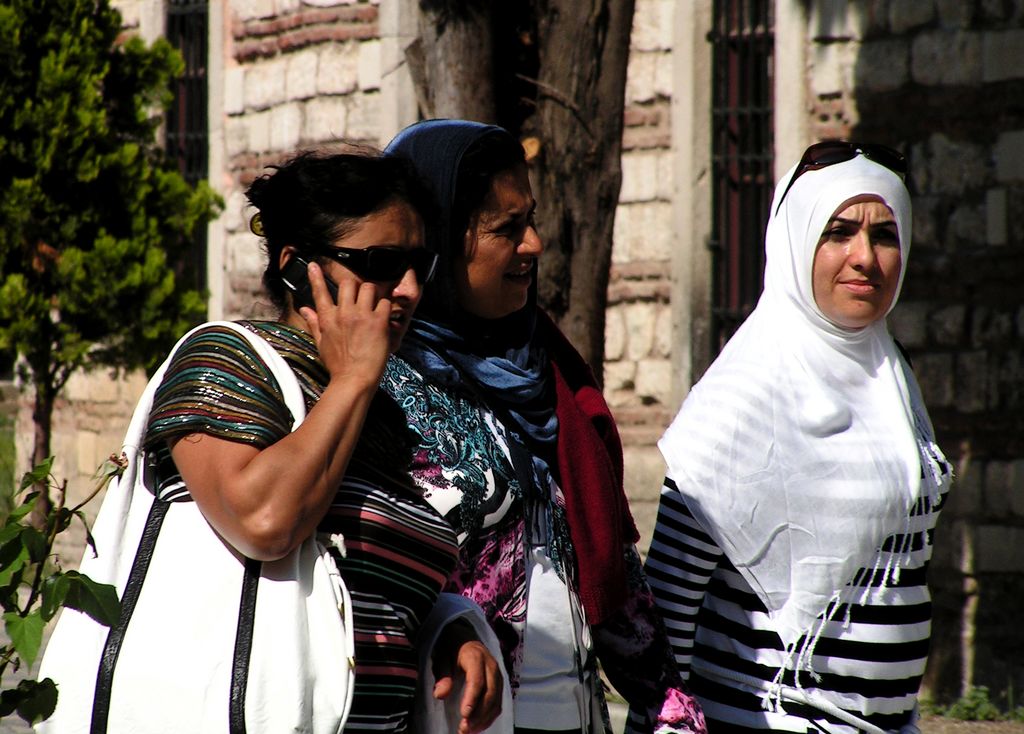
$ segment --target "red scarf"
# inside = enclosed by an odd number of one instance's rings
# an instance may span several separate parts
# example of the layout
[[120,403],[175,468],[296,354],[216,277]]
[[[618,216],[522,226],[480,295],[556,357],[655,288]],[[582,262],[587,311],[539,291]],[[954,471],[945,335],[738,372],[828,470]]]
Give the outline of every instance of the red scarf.
[[538,332],[551,360],[556,396],[556,411],[558,419],[557,456],[558,481],[565,498],[567,517],[577,562],[580,598],[590,624],[598,624],[622,606],[626,600],[627,582],[624,551],[627,544],[637,542],[639,535],[629,509],[623,486],[623,452],[614,419],[588,365],[547,316],[540,313],[538,319]]

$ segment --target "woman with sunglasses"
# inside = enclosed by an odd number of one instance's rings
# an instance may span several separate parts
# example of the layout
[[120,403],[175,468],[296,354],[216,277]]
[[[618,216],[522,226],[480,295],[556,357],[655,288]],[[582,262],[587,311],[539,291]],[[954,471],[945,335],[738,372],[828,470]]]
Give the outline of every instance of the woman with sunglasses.
[[885,317],[894,307],[903,282],[911,241],[911,201],[903,180],[907,165],[897,152],[878,146],[832,141],[812,146],[778,185],[767,225],[764,291],[756,307],[686,399],[679,414],[659,443],[669,468],[646,570],[664,615],[675,653],[707,715],[709,731],[916,732],[916,699],[928,653],[931,610],[925,572],[932,550],[932,533],[951,478],[910,367],[887,329]]
[[[409,484],[405,469],[412,448],[399,407],[377,390],[385,364],[402,340],[437,257],[424,248],[423,217],[428,197],[407,161],[361,153],[329,155],[301,154],[254,181],[246,194],[257,211],[250,228],[263,239],[269,260],[262,281],[280,315],[276,320],[240,322],[269,342],[295,372],[307,403],[308,417],[295,429],[276,382],[245,338],[230,329],[213,325],[199,331],[178,350],[155,399],[146,443],[157,454],[160,485],[176,484],[195,501],[214,529],[241,554],[261,561],[281,558],[314,532],[338,539],[336,560],[352,596],[355,640],[355,688],[345,732],[407,731],[418,670],[416,635],[456,562],[456,538],[444,520]],[[453,664],[465,673],[460,734],[483,730],[500,708],[500,670],[481,645],[455,629],[450,644]],[[447,696],[453,682],[442,674],[437,694]]]
[[544,732],[602,733],[609,731],[597,661],[617,689],[642,712],[646,732],[703,732],[701,713],[683,688],[633,544],[637,536],[622,488],[622,451],[612,416],[586,364],[536,304],[536,269],[543,247],[533,221],[535,206],[522,145],[502,128],[458,120],[433,120],[412,125],[394,139],[385,152],[408,157],[434,189],[439,215],[426,232],[428,244],[440,254],[437,277],[429,286],[397,359],[388,364],[382,386],[405,409],[408,423],[418,440],[411,476],[429,502],[452,523],[460,542],[459,562],[448,588],[479,603],[499,640],[512,689],[515,731],[521,734]]

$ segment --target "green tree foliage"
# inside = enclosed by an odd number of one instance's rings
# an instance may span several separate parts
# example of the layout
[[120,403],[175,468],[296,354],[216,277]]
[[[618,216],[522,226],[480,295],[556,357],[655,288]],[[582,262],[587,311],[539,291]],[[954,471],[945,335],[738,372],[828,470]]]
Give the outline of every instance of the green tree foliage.
[[221,203],[207,185],[189,186],[158,145],[160,115],[170,101],[169,82],[183,70],[180,55],[162,39],[149,46],[134,37],[123,39],[121,17],[105,0],[0,0],[0,223],[0,349],[16,349],[23,358],[23,374],[36,388],[34,465],[49,455],[50,423],[55,398],[71,374],[81,368],[109,367],[117,370],[154,366],[175,338],[204,314],[203,295],[181,286],[177,279],[193,231],[215,215]]

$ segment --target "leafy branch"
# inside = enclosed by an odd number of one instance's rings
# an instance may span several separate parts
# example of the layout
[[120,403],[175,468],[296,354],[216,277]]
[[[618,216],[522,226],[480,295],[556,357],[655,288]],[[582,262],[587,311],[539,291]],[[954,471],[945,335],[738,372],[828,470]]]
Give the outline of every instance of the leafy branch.
[[[95,547],[82,508],[124,471],[127,460],[112,454],[98,472],[94,489],[82,502],[70,508],[66,506],[67,480],[58,482],[51,473],[53,457],[48,458],[23,476],[16,498],[21,498],[0,526],[0,607],[8,641],[0,650],[0,719],[15,713],[30,724],[46,719],[54,712],[58,690],[51,679],[21,681],[10,688],[4,674],[18,671],[22,665],[30,667],[38,657],[46,625],[62,607],[77,609],[107,627],[117,619],[121,605],[113,586],[97,583],[75,570],[63,571],[53,549],[55,541],[77,518],[85,528],[87,543],[95,554]],[[30,520],[46,488],[53,490],[54,502],[49,508],[39,528]]]

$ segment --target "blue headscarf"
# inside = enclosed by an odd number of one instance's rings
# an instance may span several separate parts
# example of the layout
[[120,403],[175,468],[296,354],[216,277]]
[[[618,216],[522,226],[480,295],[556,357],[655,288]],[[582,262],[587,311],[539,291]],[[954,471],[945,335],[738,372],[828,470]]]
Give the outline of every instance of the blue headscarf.
[[[548,464],[553,466],[558,425],[554,392],[550,379],[547,354],[534,340],[536,322],[536,268],[526,307],[502,319],[481,319],[456,308],[452,314],[436,313],[442,309],[420,307],[399,352],[425,375],[446,386],[480,393],[488,406],[510,417],[521,438]],[[388,145],[384,154],[406,156],[433,191],[439,211],[427,231],[427,246],[440,254],[439,274],[427,289],[454,288],[452,270],[454,261],[464,246],[464,232],[452,232],[452,217],[459,171],[464,154],[481,140],[492,135],[511,136],[503,128],[470,121],[441,119],[419,122],[404,129]]]
[[[427,229],[427,245],[440,253],[440,276],[431,283],[399,353],[434,382],[475,393],[528,448],[535,475],[542,481],[523,499],[547,501],[545,477],[554,473],[565,498],[564,521],[553,521],[548,536],[549,554],[559,570],[560,548],[572,548],[576,563],[577,589],[589,622],[600,623],[623,606],[630,592],[623,545],[638,539],[623,489],[621,446],[612,416],[585,362],[536,305],[536,271],[525,307],[502,319],[486,320],[471,315],[443,299],[454,292],[453,266],[464,245],[464,222],[452,222],[458,175],[465,155],[483,138],[493,135],[511,136],[499,127],[457,120],[432,120],[409,126],[394,139],[385,152],[410,158],[419,173],[435,190],[439,216]],[[518,446],[509,445],[518,474]],[[565,567],[558,572],[569,582]]]

